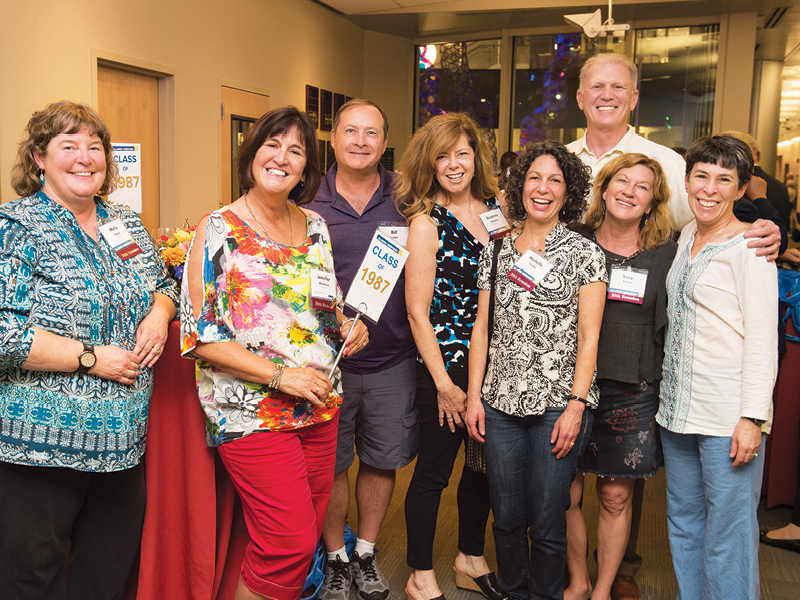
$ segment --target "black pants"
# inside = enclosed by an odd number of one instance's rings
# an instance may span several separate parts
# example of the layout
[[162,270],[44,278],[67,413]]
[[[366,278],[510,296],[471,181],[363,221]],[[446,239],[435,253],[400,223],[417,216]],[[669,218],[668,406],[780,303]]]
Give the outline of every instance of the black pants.
[[[33,467],[0,462],[0,599],[5,600],[107,600],[121,599],[140,544],[146,499],[144,469],[142,464],[130,469],[108,473],[94,473],[54,467]],[[65,566],[68,549],[70,554],[67,579],[65,585]]]
[[[409,567],[420,570],[433,569],[432,554],[439,506],[442,492],[448,485],[455,460],[462,443],[468,435],[465,429],[456,428],[456,432],[452,433],[447,424],[439,427],[437,393],[432,377],[424,365],[417,365],[417,400],[419,407],[419,452],[414,473],[410,482],[405,502],[405,510],[407,533],[407,562]],[[458,549],[467,555],[483,556],[486,525],[489,513],[489,491],[485,474],[476,473],[464,466],[457,494],[457,502],[459,514],[459,530]],[[448,373],[454,383],[466,392],[469,377],[466,371]]]

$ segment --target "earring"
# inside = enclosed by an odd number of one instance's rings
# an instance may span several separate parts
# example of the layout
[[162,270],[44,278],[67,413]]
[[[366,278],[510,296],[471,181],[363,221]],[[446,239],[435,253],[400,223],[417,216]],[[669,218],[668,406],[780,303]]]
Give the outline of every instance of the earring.
[[45,183],[45,171],[42,169],[39,170],[38,178],[41,186],[43,187]]
[[645,226],[648,222],[650,217],[650,213],[644,213],[640,222],[640,229],[644,228]]

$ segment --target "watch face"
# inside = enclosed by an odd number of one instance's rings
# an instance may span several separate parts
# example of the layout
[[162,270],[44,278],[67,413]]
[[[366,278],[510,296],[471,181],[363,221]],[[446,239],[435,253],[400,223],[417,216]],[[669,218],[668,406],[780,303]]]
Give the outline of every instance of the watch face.
[[90,352],[85,352],[80,355],[79,359],[82,367],[89,369],[95,365],[96,361],[96,357],[94,353]]

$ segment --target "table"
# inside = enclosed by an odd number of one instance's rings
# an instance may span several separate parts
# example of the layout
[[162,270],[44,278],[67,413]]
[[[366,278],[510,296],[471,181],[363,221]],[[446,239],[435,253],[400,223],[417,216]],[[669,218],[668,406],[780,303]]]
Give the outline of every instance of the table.
[[145,463],[147,490],[147,503],[138,573],[134,569],[124,600],[228,600],[233,598],[246,546],[249,541],[239,501],[232,484],[214,449],[207,447],[205,441],[205,420],[196,395],[194,361],[180,357],[180,330],[178,320],[170,324],[169,337],[162,356],[154,368],[154,390],[150,408]]

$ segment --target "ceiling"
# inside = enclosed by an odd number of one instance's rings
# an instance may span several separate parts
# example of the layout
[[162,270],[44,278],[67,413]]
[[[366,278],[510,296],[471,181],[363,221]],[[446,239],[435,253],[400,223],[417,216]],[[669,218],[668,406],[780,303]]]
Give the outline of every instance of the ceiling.
[[[448,37],[463,36],[468,34],[506,29],[557,28],[566,32],[563,14],[590,13],[600,7],[604,21],[608,16],[608,3],[604,0],[591,4],[582,0],[316,0],[363,29],[427,41],[447,41]],[[800,0],[615,0],[611,11],[615,23],[667,20],[674,21],[676,15],[687,18],[717,15],[721,12],[758,12],[760,26],[757,33],[756,59],[784,61],[781,123],[784,130],[800,127]]]

